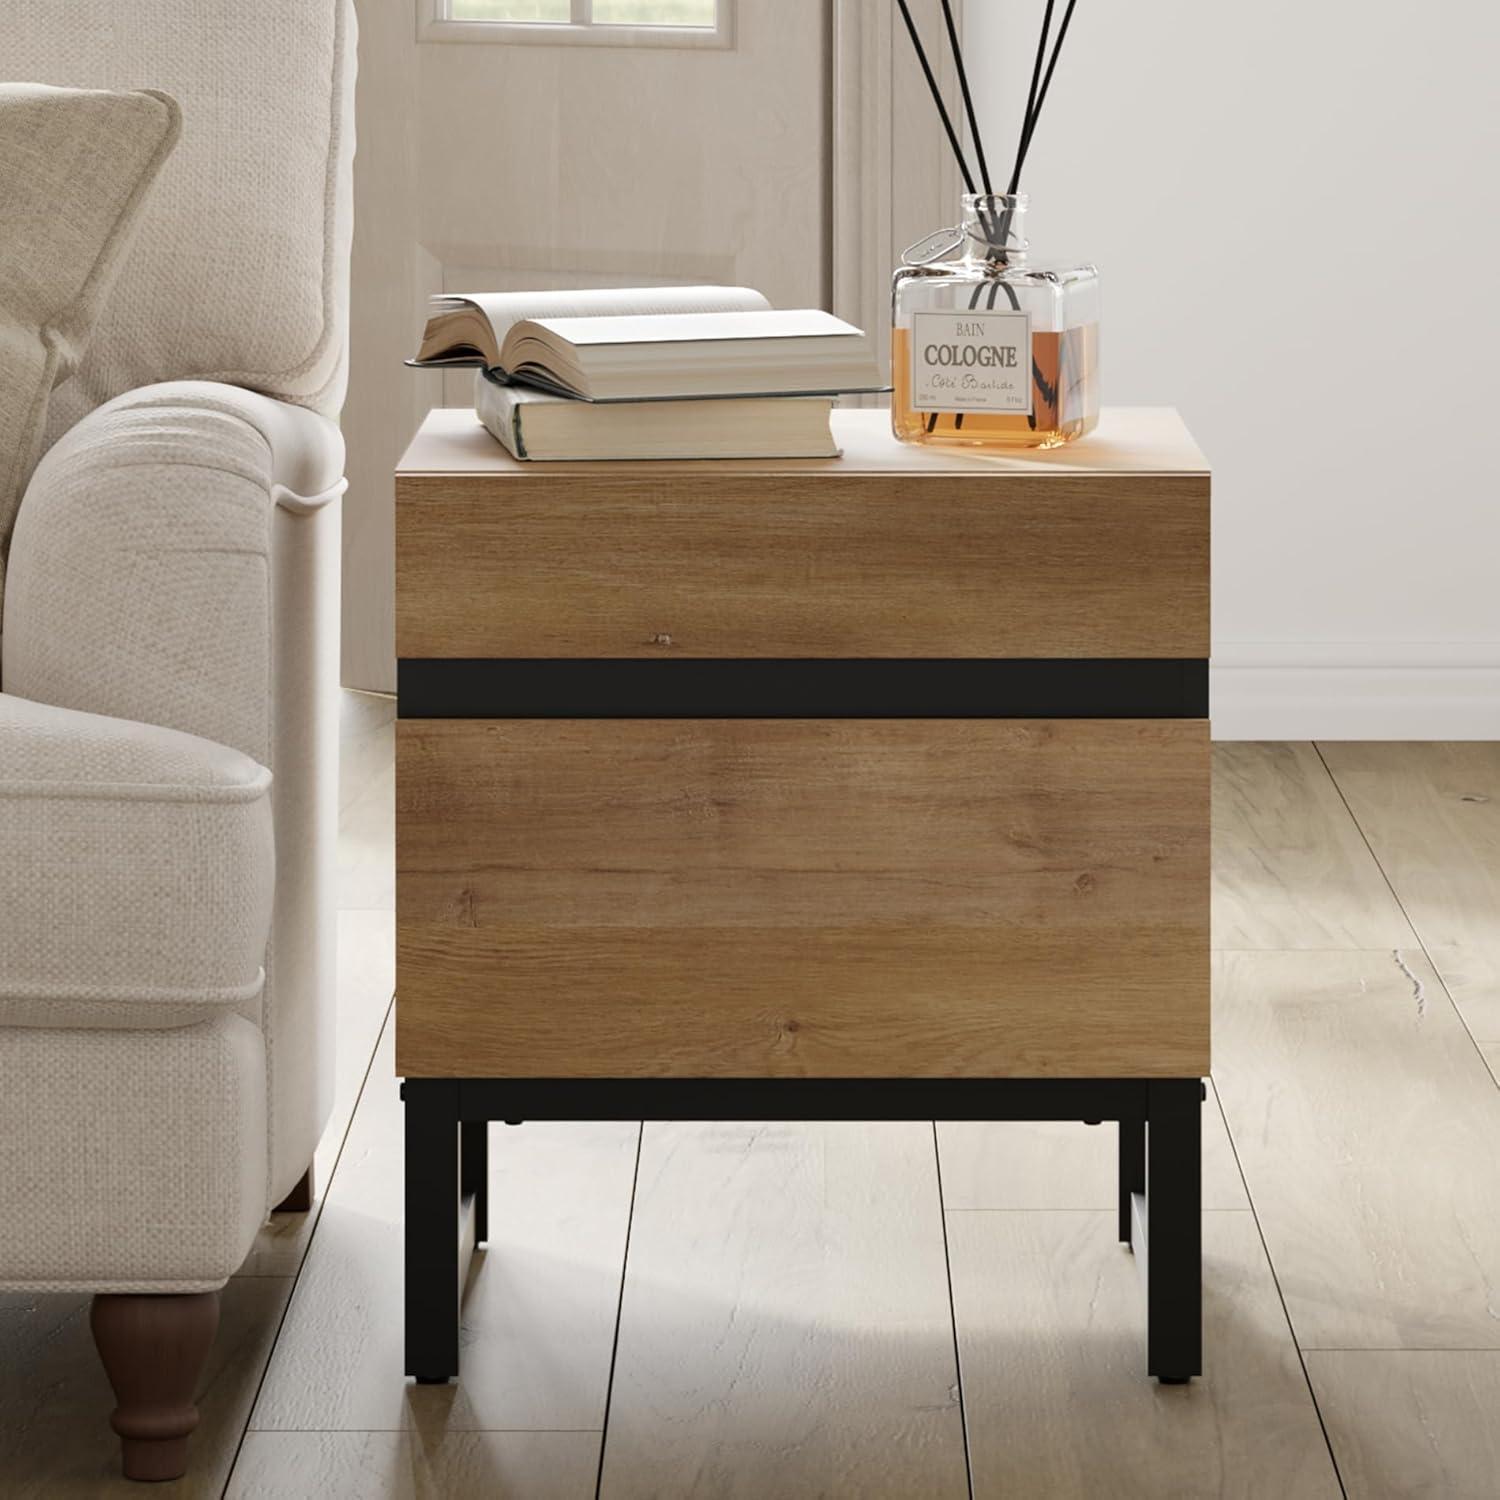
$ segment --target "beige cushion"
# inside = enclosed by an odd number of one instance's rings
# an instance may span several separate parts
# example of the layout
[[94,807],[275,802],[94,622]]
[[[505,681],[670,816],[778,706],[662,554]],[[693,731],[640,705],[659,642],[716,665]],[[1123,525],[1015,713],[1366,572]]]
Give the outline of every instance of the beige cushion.
[[[266,1213],[265,1057],[259,1030],[242,1016],[229,1012],[194,1026],[165,1030],[106,1031],[0,1028],[0,1290],[194,1292],[219,1285],[240,1266]],[[14,1495],[13,1475],[0,1468],[0,1494]]]
[[161,93],[60,89],[31,84],[0,84],[0,575],[22,490],[39,454],[51,389],[75,370],[120,265],[152,183],[178,138],[181,118],[175,101]]
[[48,425],[47,445],[96,405],[127,390],[166,380],[197,378],[239,385],[336,416],[344,392],[352,181],[355,39],[353,0],[222,0],[197,4],[181,0],[25,0],[17,24],[1,25],[0,64],[13,75],[79,87],[162,87],[181,102],[184,119],[182,142],[165,169],[139,229],[136,250],[120,279],[78,376],[59,391]]
[[253,1009],[260,991],[275,879],[269,771],[238,751],[178,731],[60,708],[0,692],[0,992],[0,1027],[171,1027],[191,1024],[230,1008]]

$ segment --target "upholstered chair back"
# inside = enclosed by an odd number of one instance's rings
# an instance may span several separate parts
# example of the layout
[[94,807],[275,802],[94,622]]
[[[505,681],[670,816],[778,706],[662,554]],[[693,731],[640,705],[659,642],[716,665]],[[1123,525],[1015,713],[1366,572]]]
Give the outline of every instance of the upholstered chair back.
[[80,370],[54,393],[49,413],[47,445],[94,407],[125,390],[174,378],[204,378],[242,386],[337,417],[345,387],[348,256],[351,231],[355,26],[351,0],[28,0],[5,30],[0,69],[10,79],[83,87],[157,88],[174,95],[182,105],[183,127],[179,146],[162,173]]

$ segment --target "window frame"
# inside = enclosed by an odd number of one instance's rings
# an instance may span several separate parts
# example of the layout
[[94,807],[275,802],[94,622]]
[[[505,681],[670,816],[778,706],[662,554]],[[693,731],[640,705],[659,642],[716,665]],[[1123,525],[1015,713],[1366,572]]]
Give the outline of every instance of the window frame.
[[607,46],[723,49],[733,47],[734,0],[715,0],[715,24],[711,27],[595,23],[592,19],[593,0],[570,0],[571,19],[566,22],[488,21],[453,18],[451,0],[417,0],[417,38],[418,42]]

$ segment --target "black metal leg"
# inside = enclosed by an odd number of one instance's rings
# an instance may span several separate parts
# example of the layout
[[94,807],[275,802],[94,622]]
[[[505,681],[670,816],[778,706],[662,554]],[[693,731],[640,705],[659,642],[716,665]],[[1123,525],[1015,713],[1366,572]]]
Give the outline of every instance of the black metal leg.
[[1149,1084],[1146,1138],[1146,1202],[1147,1372],[1164,1383],[1182,1383],[1202,1372],[1201,1291],[1201,1080],[1154,1080]]
[[1146,1123],[1139,1119],[1125,1119],[1118,1122],[1119,1239],[1123,1243],[1132,1244],[1132,1198],[1134,1194],[1144,1194],[1146,1186]]
[[[458,1375],[461,1301],[468,1246],[488,1238],[488,1121],[534,1119],[914,1119],[918,1118],[1118,1121],[1119,1235],[1135,1251],[1147,1301],[1147,1371],[1163,1383],[1182,1383],[1201,1373],[1201,1118],[1203,1087],[1200,1079],[1009,1079],[997,1093],[992,1080],[556,1079],[408,1079],[403,1088],[406,1113],[406,1371],[423,1383],[443,1382]],[[472,1240],[466,1220],[472,1203]]]
[[460,1130],[456,1079],[407,1079],[403,1086],[405,1114],[405,1369],[421,1383],[440,1383],[458,1375],[460,1302],[462,1282]]
[[464,1197],[474,1196],[474,1236],[476,1245],[486,1243],[489,1237],[488,1224],[488,1121],[466,1121],[461,1124],[461,1192]]

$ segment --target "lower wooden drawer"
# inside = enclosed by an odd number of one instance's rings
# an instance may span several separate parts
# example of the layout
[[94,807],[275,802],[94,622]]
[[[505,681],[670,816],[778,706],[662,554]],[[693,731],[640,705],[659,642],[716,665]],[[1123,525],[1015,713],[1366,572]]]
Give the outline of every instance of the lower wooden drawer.
[[406,1076],[647,1076],[1184,1077],[1208,1072],[1208,724],[1198,720],[401,720],[397,730],[397,1067]]

